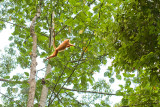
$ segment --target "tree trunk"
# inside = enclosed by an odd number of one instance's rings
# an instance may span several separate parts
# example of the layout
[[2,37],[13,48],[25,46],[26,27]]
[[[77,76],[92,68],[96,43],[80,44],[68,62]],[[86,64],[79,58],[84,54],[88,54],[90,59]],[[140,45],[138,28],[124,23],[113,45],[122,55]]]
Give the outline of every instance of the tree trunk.
[[[39,104],[39,107],[45,107],[46,102],[48,93],[48,86],[47,88],[45,84],[44,84],[42,89],[41,96]],[[54,32],[55,33],[54,31],[53,33],[54,27],[54,13],[53,11],[51,18],[51,28],[53,29],[50,29],[50,42],[49,47],[51,47],[53,43],[53,36],[55,36]],[[47,69],[45,75],[45,77],[50,73],[51,69],[51,65],[49,64],[48,63]],[[48,78],[47,80],[49,80]],[[54,42],[55,42],[55,41],[54,40]]]
[[40,17],[41,7],[41,3],[39,7],[39,8],[36,14],[32,20],[32,22],[30,28],[30,33],[32,37],[33,41],[32,51],[31,58],[31,68],[29,82],[30,88],[29,86],[29,91],[28,100],[27,107],[34,107],[34,99],[36,86],[36,82],[35,78],[36,74],[36,70],[37,62],[36,63],[37,51],[36,53],[37,49],[37,36],[35,32],[35,23],[37,19],[38,18]]
[[[47,97],[48,91],[48,86],[47,88],[45,84],[44,84],[41,92],[41,96],[39,104],[39,107],[45,107]],[[51,66],[52,65],[48,64],[45,76],[46,78],[47,74],[51,71]]]

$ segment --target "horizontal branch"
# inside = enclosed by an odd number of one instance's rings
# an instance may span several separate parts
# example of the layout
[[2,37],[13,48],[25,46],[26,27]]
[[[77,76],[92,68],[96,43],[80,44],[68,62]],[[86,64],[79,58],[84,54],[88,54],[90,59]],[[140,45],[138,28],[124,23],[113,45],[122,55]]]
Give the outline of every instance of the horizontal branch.
[[21,81],[16,81],[5,79],[1,79],[0,77],[0,81],[6,82],[10,82],[19,83],[17,84],[27,83],[27,80]]
[[92,2],[88,4],[89,8],[90,6],[91,5],[96,1],[94,0]]
[[7,98],[11,101],[16,103],[17,105],[22,106],[18,101],[16,101],[12,98],[11,98],[4,94],[0,92],[0,94]]
[[5,19],[0,19],[2,21],[10,24],[24,28],[28,29],[26,28],[28,27],[20,25],[7,21],[3,20]]
[[37,71],[37,72],[40,71],[44,70],[46,67],[42,68],[38,70]]
[[82,103],[77,100],[72,96],[70,95],[66,92],[64,93],[74,100],[79,104],[88,106],[88,107],[90,106],[86,103]]
[[11,80],[4,79],[0,79],[0,81],[4,81],[7,82]]
[[[132,104],[132,106],[136,106],[137,107],[137,106],[147,106],[147,105],[152,107],[153,105],[156,105],[159,104],[159,102],[156,103],[156,102],[155,103],[152,103],[152,102],[150,103],[150,102],[146,102],[141,104]],[[119,107],[130,107],[130,105],[119,106]],[[152,105],[152,106],[151,105]]]
[[[27,29],[29,29],[29,27],[24,26],[10,22],[3,19],[0,19],[2,21],[13,25],[21,27]],[[39,34],[48,38],[48,37],[45,33],[41,32],[43,33],[36,32]]]
[[117,95],[115,94],[102,92],[90,91],[85,91],[81,90],[71,89],[63,87],[62,89],[66,90],[79,92],[86,93],[101,94],[106,95]]

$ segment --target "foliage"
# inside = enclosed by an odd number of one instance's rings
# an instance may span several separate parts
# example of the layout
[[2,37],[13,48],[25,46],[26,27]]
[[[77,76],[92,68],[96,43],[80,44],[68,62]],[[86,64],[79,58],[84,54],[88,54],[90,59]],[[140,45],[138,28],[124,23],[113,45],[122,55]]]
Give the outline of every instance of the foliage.
[[10,74],[13,69],[15,69],[16,65],[15,56],[15,51],[11,48],[7,49],[9,48],[5,48],[5,53],[1,54],[0,60],[1,58],[0,63],[0,71],[1,77],[8,79],[10,78],[6,77]]
[[[65,38],[70,38],[72,43],[76,45],[75,47],[68,49],[63,52],[59,53],[58,56],[52,59],[48,62],[52,67],[52,71],[48,77],[51,79],[46,85],[53,88],[59,78],[58,84],[55,90],[56,94],[64,83],[66,81],[67,84],[65,86],[73,85],[73,88],[79,90],[88,90],[89,86],[94,84],[93,72],[99,72],[100,68],[100,64],[106,64],[105,51],[102,47],[106,42],[94,34],[94,30],[96,29],[97,25],[97,8],[94,13],[89,10],[92,4],[99,5],[99,2],[90,0],[86,1],[76,1],[72,0],[68,1],[44,1],[43,3],[41,17],[36,23],[35,27],[35,31],[38,37],[38,49],[37,51],[40,58],[44,59],[52,53],[53,49],[49,47],[49,39],[50,37],[49,32],[51,25],[51,15],[54,10],[55,16],[54,20],[55,24],[55,32],[57,33],[55,42],[57,47]],[[39,6],[39,1],[32,2],[27,0],[18,1],[16,0],[9,0],[9,2],[7,1],[2,4],[6,9],[2,11],[8,13],[3,16],[3,19],[7,20],[11,20],[15,24],[13,25],[15,29],[11,36],[9,38],[10,41],[14,41],[10,45],[11,48],[16,47],[20,53],[17,56],[17,62],[23,69],[30,68],[31,58],[30,59],[32,44],[32,38],[30,34],[29,26],[37,10],[38,4]],[[29,84],[22,85],[23,86],[19,86],[20,90],[18,101],[21,105],[23,103],[19,99],[24,98],[26,102],[26,100],[28,95],[26,87]],[[67,106],[67,102],[67,101],[71,101],[68,104],[69,105],[77,103],[77,101],[73,99],[74,95],[71,95],[71,99],[64,96],[64,92],[65,91],[61,90],[59,96],[65,99],[61,101]],[[40,77],[37,80],[37,86],[35,98],[35,101],[39,101],[42,86]],[[24,71],[24,78],[20,78],[21,76],[16,74],[18,81],[28,80],[28,73]],[[55,104],[58,105],[59,100],[55,99],[52,106]],[[6,87],[10,87],[10,83],[3,86]],[[50,91],[48,97],[50,97],[52,92]],[[63,71],[65,73],[60,77],[60,76]],[[71,74],[73,71],[73,75],[68,79]],[[103,42],[100,45],[99,41]],[[11,105],[6,103],[5,103],[5,105]],[[92,14],[95,13],[95,15]],[[34,105],[37,106],[37,104]]]
[[[160,39],[159,35],[160,29],[160,13],[159,9],[160,5],[158,0],[92,0],[67,0],[55,1],[49,0],[43,2],[41,16],[36,23],[35,27],[35,31],[38,37],[38,58],[44,59],[53,52],[53,48],[49,48],[50,40],[51,15],[54,10],[55,14],[55,18],[54,18],[56,38],[55,43],[57,47],[64,39],[69,38],[75,46],[58,54],[59,55],[48,62],[52,67],[52,72],[46,77],[51,79],[46,84],[49,88],[54,87],[56,83],[58,83],[55,89],[55,93],[59,93],[60,101],[57,97],[51,105],[52,106],[68,106],[66,105],[82,106],[91,104],[97,107],[104,106],[109,106],[108,97],[103,98],[99,95],[89,95],[80,101],[75,97],[76,95],[74,92],[63,89],[59,92],[59,90],[66,82],[65,87],[70,86],[76,90],[82,90],[87,91],[91,86],[93,90],[111,93],[110,87],[106,81],[94,82],[93,74],[100,71],[100,65],[107,63],[107,57],[113,59],[112,64],[104,74],[104,77],[109,78],[109,81],[112,85],[117,79],[119,80],[124,79],[125,84],[120,84],[120,89],[116,91],[116,96],[124,96],[121,102],[115,106],[159,106],[159,84],[160,80],[159,73],[159,60],[160,50],[159,52]],[[17,74],[12,77],[8,74],[15,68],[15,64],[19,64],[23,69],[30,68],[31,58],[30,59],[32,44],[32,39],[29,28],[32,19],[37,11],[39,1],[35,0],[9,0],[1,2],[0,6],[2,6],[0,24],[0,30],[5,29],[4,21],[15,24],[12,25],[15,29],[9,39],[11,41],[10,48],[13,52],[13,47],[16,47],[19,51],[16,57],[16,62],[13,57],[3,56],[6,60],[2,60],[0,68],[1,78],[14,80],[16,83],[5,83],[1,86],[7,87],[7,92],[10,97],[16,99],[20,105],[26,105],[28,94],[28,84],[25,84],[29,77],[29,72],[24,72],[21,74]],[[40,78],[37,78],[37,86],[35,98],[36,103],[35,106],[38,106],[42,86]],[[15,106],[14,102],[7,103],[8,100],[4,96],[4,106]],[[48,101],[53,94],[50,88],[48,96]],[[18,81],[25,81],[21,83],[18,85]],[[99,100],[99,103],[96,103],[95,100]],[[47,65],[47,61],[43,63]],[[9,54],[13,54],[10,51]],[[71,74],[71,78],[67,78],[70,76]],[[22,101],[19,99],[25,99]]]
[[[117,25],[119,26],[114,27],[112,35],[114,35],[113,37],[109,36],[107,38],[108,42],[109,40],[111,41],[108,45],[108,49],[110,49],[108,54],[110,57],[114,57],[114,59],[112,63],[112,66],[117,75],[119,75],[120,71],[124,71],[123,75],[126,82],[125,86],[121,87],[121,92],[124,91],[124,94],[128,94],[130,96],[125,96],[122,100],[122,105],[139,106],[158,106],[159,102],[157,101],[159,93],[159,89],[160,83],[159,85],[160,80],[159,71],[159,45],[160,19],[159,13],[160,13],[159,9],[160,5],[158,1],[156,0],[146,0],[140,1],[129,0],[131,1],[126,1],[122,2],[122,5],[117,9],[117,13],[114,18],[115,18],[115,21],[113,26]],[[135,89],[131,88],[131,77],[134,83],[138,85]],[[130,74],[134,72],[138,74],[136,78],[134,75]]]

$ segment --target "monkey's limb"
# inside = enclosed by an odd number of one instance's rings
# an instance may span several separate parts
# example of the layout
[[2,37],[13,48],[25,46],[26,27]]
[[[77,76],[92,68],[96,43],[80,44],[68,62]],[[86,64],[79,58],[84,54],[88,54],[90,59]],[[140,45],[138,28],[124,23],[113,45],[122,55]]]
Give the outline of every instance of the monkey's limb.
[[76,45],[70,44],[68,45],[67,46],[67,47],[74,46]]
[[58,53],[59,52],[60,52],[67,48],[71,46],[76,46],[68,42],[71,40],[68,39],[64,40],[56,49],[55,44],[55,38],[54,36],[53,47],[55,48],[55,52],[54,50],[53,54],[46,58],[46,60],[52,58],[52,57],[56,57]]
[[49,59],[53,57],[56,57],[58,53],[58,50],[55,50],[50,56],[45,59],[45,60]]

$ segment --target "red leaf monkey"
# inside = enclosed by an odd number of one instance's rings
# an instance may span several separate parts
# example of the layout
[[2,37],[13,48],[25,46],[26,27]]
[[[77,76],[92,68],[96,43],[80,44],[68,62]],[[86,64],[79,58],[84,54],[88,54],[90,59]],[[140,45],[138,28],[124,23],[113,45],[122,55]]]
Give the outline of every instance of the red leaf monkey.
[[76,46],[72,44],[71,44],[69,39],[64,40],[56,49],[55,42],[55,34],[54,37],[53,46],[55,50],[50,56],[46,58],[46,60],[57,56],[58,52],[60,52],[67,48],[71,46]]

